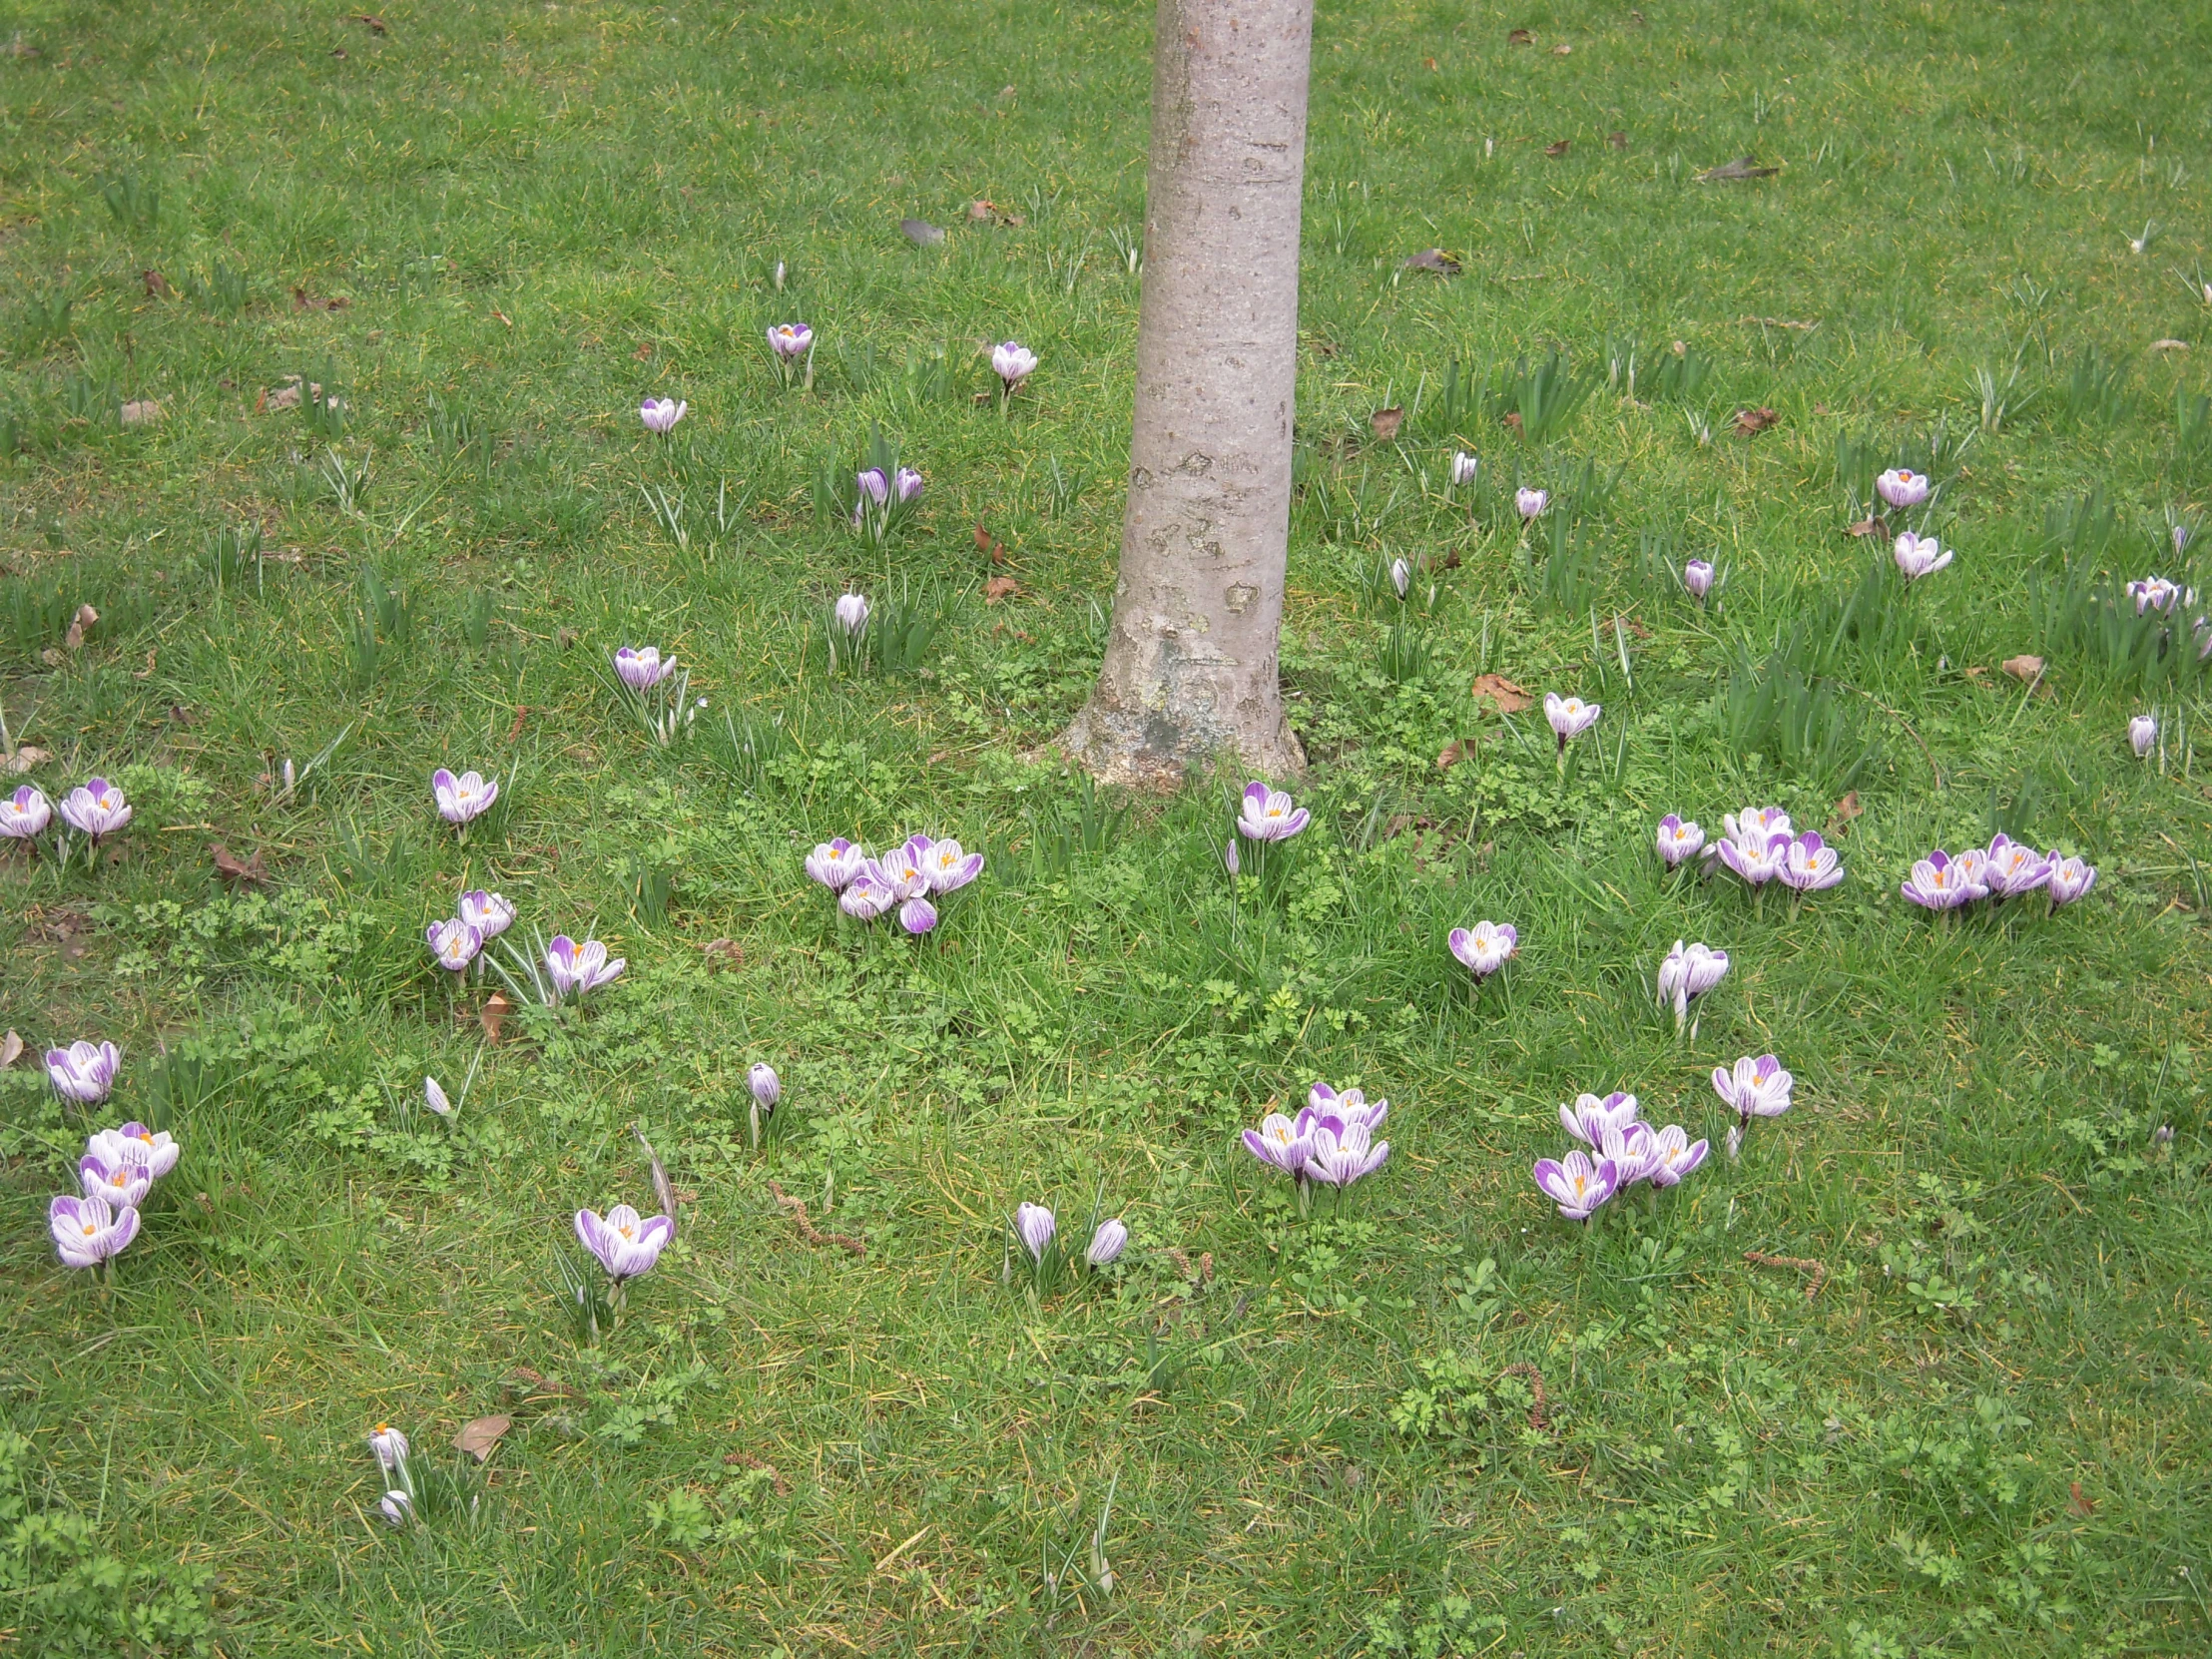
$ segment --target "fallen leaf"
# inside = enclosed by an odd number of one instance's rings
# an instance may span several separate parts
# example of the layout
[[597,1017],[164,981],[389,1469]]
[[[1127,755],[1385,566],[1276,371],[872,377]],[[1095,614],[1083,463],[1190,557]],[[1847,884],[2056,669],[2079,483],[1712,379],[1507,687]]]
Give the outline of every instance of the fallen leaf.
[[352,301],[346,296],[330,296],[326,298],[312,295],[302,286],[295,286],[291,293],[295,310],[318,310],[335,311],[348,307]]
[[1851,791],[1837,803],[1832,818],[1832,823],[1839,827],[1847,825],[1864,814],[1858,792]]
[[1507,38],[1510,45],[1532,45],[1534,38],[1532,32],[1524,27],[1510,30]]
[[1979,685],[1984,681],[1988,672],[1986,668],[1978,665],[1969,665],[1963,669],[1964,677],[1972,683]]
[[1021,228],[1025,223],[1023,218],[985,199],[979,199],[971,202],[967,216],[971,221],[988,222],[1007,228]]
[[331,49],[330,55],[334,58],[341,60],[349,58],[349,54],[343,47],[335,47]]
[[[264,389],[257,401],[256,412],[293,408],[298,407],[302,400],[302,386],[295,380],[275,389]],[[314,389],[319,393],[319,385]]]
[[1433,73],[1438,69],[1438,61],[1433,57],[1428,57],[1423,59],[1424,68]]
[[909,240],[918,246],[937,246],[945,241],[946,234],[944,230],[925,221],[906,217],[900,221],[900,229]]
[[372,14],[352,14],[350,20],[363,24],[372,35],[381,36],[387,34],[387,26],[384,20]]
[[718,938],[703,947],[703,952],[711,965],[719,963],[735,967],[743,965],[744,957],[742,948],[737,941],[727,938]]
[[132,672],[132,679],[139,681],[143,681],[151,677],[156,669],[156,652],[153,648],[148,650],[145,667],[141,670]]
[[189,729],[199,724],[199,717],[180,704],[173,703],[168,712],[168,717],[173,724]]
[[19,34],[8,43],[6,47],[0,49],[0,55],[27,60],[42,56],[42,48],[22,40]]
[[1626,151],[1629,146],[1628,135],[1623,131],[1616,130],[1608,134],[1606,142],[1609,148],[1619,151]]
[[1415,253],[1403,262],[1403,269],[1430,271],[1448,277],[1460,275],[1462,268],[1461,262],[1438,249],[1429,249]]
[[992,566],[1003,566],[1006,562],[1006,551],[1003,543],[992,537],[983,524],[977,523],[974,528],[974,537],[977,550]]
[[1747,155],[1696,175],[1699,183],[1736,182],[1773,176],[1779,172],[1779,168],[1758,165],[1755,155]]
[[1379,441],[1390,441],[1396,437],[1402,425],[1405,413],[1402,407],[1394,406],[1373,411],[1370,417],[1371,430]]
[[1734,419],[1734,430],[1738,435],[1749,437],[1778,424],[1781,417],[1771,406],[1739,410]]
[[67,651],[74,653],[82,648],[87,630],[99,622],[99,613],[90,604],[83,604],[76,612],[65,635],[64,644]]
[[1017,89],[1014,85],[1010,84],[1001,89],[998,96],[1002,99],[1013,97],[1017,95]]
[[2149,350],[2162,352],[2175,351],[2186,351],[2191,348],[2187,341],[2174,338],[2162,338],[2151,343]]
[[1847,527],[1847,533],[1853,537],[1888,536],[1887,528],[1883,519],[1877,515],[1853,523]]
[[6,757],[5,770],[10,774],[21,775],[52,759],[51,753],[32,745],[21,745]]
[[1546,146],[1544,152],[1547,157],[1555,159],[1563,157],[1569,152],[1571,141],[1563,139]]
[[151,269],[142,273],[141,280],[148,297],[163,298],[172,296],[175,292],[161,271]]
[[494,306],[490,312],[491,316],[502,323],[505,327],[512,329],[514,324],[511,318]]
[[2085,1518],[2093,1514],[2096,1507],[2096,1502],[2085,1495],[2078,1480],[2069,1482],[2069,1510],[2076,1515]]
[[24,1050],[24,1043],[19,1034],[12,1028],[5,1033],[4,1038],[0,1038],[0,1068],[11,1066]]
[[557,648],[563,651],[570,649],[574,644],[579,636],[577,630],[567,627],[562,627],[556,630],[556,638]]
[[518,706],[515,712],[515,717],[506,740],[509,745],[513,744],[519,736],[523,728],[528,711],[528,706]]
[[475,1457],[479,1463],[483,1463],[512,1424],[512,1417],[503,1413],[476,1418],[463,1425],[454,1437],[453,1444],[457,1450]]
[[1640,640],[1647,640],[1652,637],[1650,629],[1634,616],[1615,614],[1614,624]]
[[2006,660],[1999,665],[2003,671],[2024,683],[2034,683],[2042,678],[2045,668],[2045,660],[2035,655],[2022,654]]
[[60,647],[49,647],[40,652],[40,659],[46,666],[60,668],[66,661],[66,655]]
[[511,1369],[505,1379],[510,1390],[517,1389],[558,1398],[579,1399],[587,1397],[584,1391],[566,1383],[549,1380],[533,1369],[525,1366],[517,1366]]
[[1000,575],[989,578],[984,585],[984,596],[987,604],[996,604],[999,600],[1012,597],[1019,592],[1018,584],[1013,577]]
[[1523,433],[1523,421],[1519,411],[1507,411],[1502,417],[1502,422],[1517,434]]
[[238,886],[247,884],[268,885],[272,879],[264,863],[261,850],[257,848],[249,859],[241,861],[223,842],[211,843],[210,850],[219,877],[229,885]]
[[1436,764],[1439,770],[1447,769],[1463,760],[1470,758],[1476,751],[1477,745],[1475,739],[1454,739],[1443,747],[1438,754]]
[[1566,43],[1561,43],[1554,46],[1551,50],[1551,55],[1562,57],[1571,55],[1572,47]]
[[641,341],[633,351],[633,359],[641,361],[649,359],[654,353],[654,345],[649,341]]
[[480,1010],[479,1021],[487,1043],[494,1044],[500,1042],[503,1023],[513,1005],[500,992],[493,992]]
[[1523,689],[1500,675],[1492,673],[1486,673],[1477,677],[1472,685],[1471,695],[1477,702],[1487,700],[1494,704],[1500,714],[1508,715],[1522,711],[1532,706],[1532,700]]
[[125,427],[136,427],[155,423],[165,418],[166,411],[158,399],[142,399],[123,402],[120,409],[120,422]]

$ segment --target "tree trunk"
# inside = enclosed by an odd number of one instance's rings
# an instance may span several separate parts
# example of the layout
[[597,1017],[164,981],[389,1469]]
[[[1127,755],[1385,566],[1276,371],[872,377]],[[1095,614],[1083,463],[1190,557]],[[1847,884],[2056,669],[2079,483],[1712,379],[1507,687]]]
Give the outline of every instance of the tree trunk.
[[1149,187],[1130,474],[1111,633],[1097,687],[1062,739],[1067,751],[1105,779],[1156,788],[1224,759],[1271,778],[1301,771],[1305,757],[1284,716],[1278,669],[1292,466],[1301,215],[1313,0],[1158,0]]

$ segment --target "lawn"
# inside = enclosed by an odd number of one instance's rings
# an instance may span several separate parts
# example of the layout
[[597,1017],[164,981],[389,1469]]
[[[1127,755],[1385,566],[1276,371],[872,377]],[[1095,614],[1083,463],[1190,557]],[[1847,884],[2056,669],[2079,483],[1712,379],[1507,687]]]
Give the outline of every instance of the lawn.
[[[10,761],[52,800],[100,775],[136,810],[115,834],[5,848],[0,1020],[28,1049],[0,1074],[0,1652],[301,1654],[2196,1655],[2212,1647],[2212,1402],[2206,1398],[2212,834],[2193,596],[2140,606],[2128,581],[2212,584],[2212,13],[2125,0],[2106,6],[1331,3],[1317,21],[1285,684],[1307,755],[1304,832],[1224,871],[1242,776],[1130,801],[1088,789],[1052,749],[1095,674],[1113,598],[1142,253],[1151,8],[937,0],[329,6],[16,0],[0,12],[0,661]],[[1621,1089],[1711,1151],[1688,1179],[1563,1220],[1530,1173],[1569,1148],[1559,1105]],[[90,1132],[131,1117],[182,1143],[107,1276],[58,1264],[47,1223]],[[844,918],[802,860],[834,835],[886,848],[922,831],[986,855],[930,934]],[[1292,1187],[1239,1138],[1321,1082],[1388,1099],[1388,1161],[1342,1194]],[[1658,823],[1773,808],[1840,850],[1842,884],[1805,894],[1655,855]],[[2003,835],[2093,864],[2091,889],[1930,913],[1900,893],[1917,860]],[[659,1202],[644,1140],[681,1201],[674,1243],[609,1309],[571,1217]],[[1128,1225],[1118,1261],[1034,1290],[1008,1224],[1022,1201]],[[514,903],[491,973],[442,971],[424,940],[471,887]],[[1772,1052],[1796,1090],[1731,1153],[1712,1070]],[[555,931],[606,942],[622,975],[549,1009],[525,960]],[[925,484],[879,545],[850,527],[857,468],[894,456]],[[81,1038],[122,1050],[111,1101],[66,1106],[38,1055]],[[1677,939],[1727,950],[1729,974],[1678,1019],[1653,986]],[[1444,942],[1480,918],[1516,926],[1518,956],[1478,984]],[[413,1523],[386,1526],[375,1424],[412,1437]],[[434,768],[497,778],[492,811],[456,830],[432,802]],[[611,660],[623,645],[673,652],[689,681],[627,696]],[[1909,585],[1889,541],[1910,526],[1956,556]],[[1594,729],[1555,747],[1545,692],[1602,704]],[[1921,508],[1884,508],[1873,479],[1905,466],[1937,482]],[[796,319],[816,336],[787,385],[763,331]],[[1041,365],[1003,400],[987,350],[1012,337]],[[783,1096],[757,1138],[748,1072],[764,1062]],[[873,605],[857,643],[832,618],[846,592]]]

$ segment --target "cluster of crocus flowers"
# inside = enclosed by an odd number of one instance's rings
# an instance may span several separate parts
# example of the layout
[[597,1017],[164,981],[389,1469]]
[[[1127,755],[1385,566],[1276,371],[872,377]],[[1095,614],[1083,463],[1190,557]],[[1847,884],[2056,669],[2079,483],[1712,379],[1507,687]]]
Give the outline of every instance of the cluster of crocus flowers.
[[1596,724],[1602,712],[1602,705],[1585,702],[1578,697],[1547,693],[1544,699],[1544,711],[1547,722],[1555,734],[1558,749],[1562,756],[1569,741],[1587,731]]
[[1908,583],[1942,570],[1952,562],[1955,551],[1942,547],[1936,537],[1916,535],[1908,530],[1897,537],[1893,551],[1896,564]]
[[[1073,1271],[1096,1274],[1116,1262],[1126,1247],[1130,1231],[1120,1218],[1108,1218],[1097,1223],[1082,1256],[1075,1257],[1059,1237],[1056,1216],[1048,1206],[1026,1201],[1017,1207],[1011,1225],[1011,1245],[1017,1245],[1027,1268],[1029,1289],[1039,1299],[1055,1291],[1061,1279]],[[1014,1252],[1008,1247],[1007,1278],[1011,1278]]]
[[660,435],[668,435],[688,411],[688,402],[663,398],[647,398],[641,405],[640,418],[647,430]]
[[2152,576],[2127,583],[2124,591],[2135,603],[2136,614],[2140,617],[2153,611],[2164,614],[2172,610],[2177,603],[2185,606],[2195,604],[2196,592],[2163,577]]
[[941,900],[971,883],[983,870],[984,854],[966,852],[958,840],[915,834],[871,857],[857,844],[842,837],[819,844],[805,860],[806,873],[837,895],[839,910],[865,923],[895,909],[900,925],[910,934],[925,934],[939,925]]
[[1900,889],[1905,898],[1931,911],[1954,911],[1986,897],[1994,904],[2040,889],[2047,891],[2052,911],[2084,895],[2094,884],[2098,871],[2081,858],[2052,851],[2040,852],[1999,832],[1985,848],[1969,847],[1954,856],[1939,847],[1916,863]]
[[923,493],[924,479],[917,470],[904,466],[893,467],[870,466],[855,473],[855,503],[851,522],[871,546],[883,546]]
[[1039,359],[1033,351],[1014,340],[1006,340],[994,346],[991,352],[991,366],[1001,383],[1001,411],[1037,368]]
[[1453,957],[1465,966],[1477,984],[1499,971],[1518,951],[1517,929],[1510,923],[1497,923],[1483,918],[1471,928],[1455,927],[1447,934],[1447,947]]
[[1563,1160],[1541,1159],[1532,1168],[1534,1183],[1565,1219],[1586,1222],[1601,1206],[1640,1181],[1657,1191],[1678,1184],[1704,1162],[1710,1149],[1707,1140],[1690,1141],[1686,1131],[1676,1124],[1657,1129],[1639,1118],[1637,1097],[1618,1090],[1602,1098],[1582,1093],[1574,1104],[1558,1108],[1565,1132],[1588,1148],[1571,1150]]
[[1686,944],[1679,938],[1659,966],[1656,977],[1656,997],[1662,1005],[1672,1004],[1679,1030],[1687,1020],[1691,1005],[1721,982],[1729,970],[1730,960],[1726,951],[1714,949],[1702,942]]
[[77,1167],[80,1192],[55,1196],[49,1207],[49,1228],[62,1264],[72,1269],[102,1268],[133,1242],[140,1229],[140,1210],[156,1182],[175,1168],[182,1150],[172,1136],[135,1121],[90,1135]]
[[[1756,890],[1775,880],[1801,893],[1822,890],[1840,883],[1846,874],[1838,852],[1816,831],[1796,831],[1788,814],[1776,805],[1723,816],[1724,836],[1704,847],[1706,861],[1723,864]],[[1670,815],[1661,822],[1657,838],[1660,856],[1671,868],[1704,844],[1704,834],[1698,824]]]
[[688,671],[681,670],[673,655],[664,657],[657,647],[634,647],[626,645],[614,651],[613,660],[619,698],[630,708],[656,744],[672,748],[690,729],[698,711],[689,698]]
[[1389,1112],[1386,1099],[1369,1103],[1360,1089],[1337,1090],[1327,1083],[1316,1083],[1310,1091],[1308,1104],[1295,1119],[1278,1112],[1268,1114],[1259,1129],[1243,1131],[1244,1146],[1264,1164],[1290,1175],[1302,1214],[1309,1210],[1314,1187],[1327,1186],[1341,1193],[1382,1165],[1389,1153],[1389,1142],[1373,1139]]
[[[90,848],[97,848],[104,837],[128,826],[135,812],[122,789],[104,777],[95,777],[66,794],[59,803],[59,816],[66,829],[84,836]],[[34,846],[55,821],[57,807],[35,786],[22,785],[0,802],[0,836]],[[65,863],[70,849],[66,833],[61,838]]]
[[815,330],[805,322],[785,322],[768,327],[766,335],[780,377],[787,388],[802,377],[807,390],[812,388]]
[[516,918],[516,907],[500,893],[476,888],[459,894],[454,915],[428,925],[424,936],[437,965],[457,975],[478,963],[484,947],[506,930]]
[[498,798],[500,786],[496,777],[488,780],[472,769],[457,776],[442,766],[431,775],[430,785],[437,810],[443,821],[458,828],[466,826],[488,810]]
[[1739,1155],[1743,1136],[1754,1118],[1779,1116],[1791,1109],[1794,1077],[1772,1053],[1761,1056],[1739,1058],[1732,1067],[1715,1067],[1711,1075],[1712,1086],[1721,1100],[1738,1114],[1738,1123],[1731,1127],[1727,1139],[1728,1156],[1732,1161]]

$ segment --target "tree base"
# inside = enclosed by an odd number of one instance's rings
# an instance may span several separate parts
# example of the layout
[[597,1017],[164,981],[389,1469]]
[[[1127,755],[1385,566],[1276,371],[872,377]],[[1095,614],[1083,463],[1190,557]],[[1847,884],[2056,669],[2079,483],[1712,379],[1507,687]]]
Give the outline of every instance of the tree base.
[[1207,710],[1181,718],[1168,710],[1127,711],[1106,706],[1093,696],[1057,741],[1068,757],[1102,782],[1149,793],[1168,794],[1182,787],[1188,777],[1234,766],[1245,776],[1278,782],[1302,775],[1306,767],[1305,751],[1287,722],[1278,715],[1272,732],[1223,729]]

